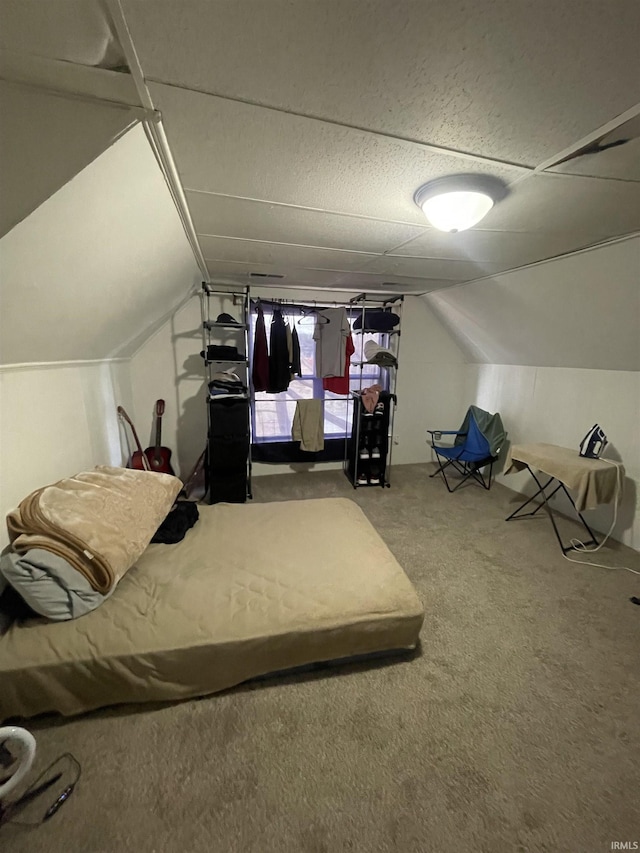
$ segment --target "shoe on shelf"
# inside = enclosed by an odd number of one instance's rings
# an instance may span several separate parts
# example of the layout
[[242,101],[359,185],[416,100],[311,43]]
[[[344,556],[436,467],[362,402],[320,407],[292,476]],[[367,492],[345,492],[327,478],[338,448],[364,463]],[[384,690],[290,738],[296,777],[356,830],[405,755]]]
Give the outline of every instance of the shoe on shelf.
[[361,449],[359,455],[360,459],[368,460],[370,457],[369,450],[365,447]]
[[369,483],[373,485],[380,485],[380,470],[378,464],[372,465],[370,474]]
[[357,484],[360,485],[368,485],[368,479],[365,473],[360,473],[357,478]]
[[370,455],[371,459],[377,459],[379,460],[381,456],[380,450],[377,446],[372,449],[372,450]]
[[383,416],[384,414],[384,403],[380,402],[376,404],[374,411],[374,415],[377,416]]

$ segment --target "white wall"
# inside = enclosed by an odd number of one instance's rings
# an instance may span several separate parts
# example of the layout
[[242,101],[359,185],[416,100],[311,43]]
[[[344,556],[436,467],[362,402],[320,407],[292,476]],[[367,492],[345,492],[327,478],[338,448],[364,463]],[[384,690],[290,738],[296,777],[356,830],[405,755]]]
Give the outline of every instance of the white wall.
[[[611,442],[604,455],[622,461],[626,470],[625,494],[614,533],[615,538],[640,550],[640,238],[636,237],[488,279],[427,295],[426,299],[476,364],[467,365],[466,400],[491,411],[500,411],[512,443],[541,441],[576,448],[592,424],[599,422]],[[612,518],[612,506],[604,506],[586,514],[598,531],[608,531]],[[530,491],[526,475],[498,476],[510,489]]]
[[[34,365],[27,368],[0,368],[0,518],[4,516],[33,490],[99,464],[123,464],[116,406],[121,404],[128,408],[132,405],[128,363],[123,361],[104,362],[55,365]],[[0,526],[0,548],[7,543],[6,526]]]
[[393,451],[393,464],[404,464],[427,461],[429,453],[426,437],[426,429],[454,428],[461,422],[467,407],[465,396],[466,359],[461,349],[422,298],[407,296],[404,304],[397,389],[398,403],[394,434],[398,444]]
[[[165,398],[166,410],[163,425],[163,442],[174,450],[176,471],[186,477],[206,443],[205,387],[201,351],[199,300],[194,298],[174,315],[131,359],[131,377],[137,427],[144,445],[152,437],[153,409],[156,398]],[[457,424],[464,414],[465,364],[462,352],[422,299],[407,296],[404,307],[401,340],[398,391],[399,402],[395,426],[394,464],[426,461],[428,454],[424,431],[429,427]],[[253,288],[252,297],[315,300],[319,302],[347,302],[352,294],[346,293]],[[294,469],[286,465],[271,465],[256,463],[253,474],[291,473]],[[337,464],[321,463],[304,467],[308,470],[327,470],[341,466]],[[218,309],[238,316],[238,311],[228,302]]]
[[[185,304],[143,345],[130,361],[131,380],[134,403],[132,414],[143,448],[154,443],[154,408],[156,399],[165,399],[165,412],[162,423],[162,443],[172,449],[172,464],[177,475],[187,476],[206,444],[207,419],[206,408],[206,386],[202,359],[199,354],[202,348],[200,302],[195,295]],[[234,313],[228,304],[225,310]]]

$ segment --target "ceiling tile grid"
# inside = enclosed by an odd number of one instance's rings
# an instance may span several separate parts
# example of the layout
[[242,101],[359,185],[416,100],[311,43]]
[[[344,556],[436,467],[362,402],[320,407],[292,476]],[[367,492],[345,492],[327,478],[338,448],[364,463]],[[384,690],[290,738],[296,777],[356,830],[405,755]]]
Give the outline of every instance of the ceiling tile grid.
[[497,0],[475,4],[460,0],[403,0],[402,4],[379,0],[352,0],[327,3],[302,0],[240,0],[236,3],[160,0],[124,0],[123,6],[147,78],[403,136],[532,166],[544,160],[638,102],[640,14],[636,0],[562,0]]
[[[9,49],[76,63],[130,67],[143,103],[145,83],[154,106],[159,111],[209,275],[245,282],[252,271],[285,276],[288,283],[304,282],[320,287],[403,288],[411,292],[426,292],[527,265],[640,231],[640,5],[634,0],[518,0],[471,3],[466,0],[338,0],[328,3],[299,0],[153,0],[59,0],[59,14],[37,0],[6,0],[4,12]],[[509,190],[475,229],[455,235],[433,230],[413,200],[416,189],[433,178],[469,173],[496,176]],[[124,14],[124,29],[115,25],[117,14]]]
[[415,190],[428,179],[446,175],[472,172],[494,175],[509,184],[522,178],[528,170],[506,165],[471,161],[433,151],[408,142],[209,96],[156,84],[150,86],[151,95],[163,116],[169,141],[185,188],[297,205],[418,225],[425,224],[424,216],[413,200]]
[[197,234],[222,237],[234,236],[242,238],[329,248],[357,250],[380,253],[420,236],[427,230],[426,225],[411,225],[332,213],[299,207],[205,193],[187,191],[186,196]]

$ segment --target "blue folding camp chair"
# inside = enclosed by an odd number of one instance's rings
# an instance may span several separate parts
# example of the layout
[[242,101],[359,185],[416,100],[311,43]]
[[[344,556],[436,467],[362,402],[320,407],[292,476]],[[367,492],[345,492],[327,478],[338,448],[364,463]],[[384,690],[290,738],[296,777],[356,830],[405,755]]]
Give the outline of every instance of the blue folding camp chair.
[[[430,477],[434,477],[441,474],[449,492],[453,492],[471,478],[488,490],[490,489],[493,465],[497,460],[506,436],[499,414],[491,414],[472,405],[468,410],[460,430],[456,431],[446,430],[428,430],[439,467]],[[463,477],[452,489],[445,471],[451,466]],[[442,446],[435,443],[441,439],[443,435],[456,435],[453,446]],[[488,478],[482,471],[489,466]]]

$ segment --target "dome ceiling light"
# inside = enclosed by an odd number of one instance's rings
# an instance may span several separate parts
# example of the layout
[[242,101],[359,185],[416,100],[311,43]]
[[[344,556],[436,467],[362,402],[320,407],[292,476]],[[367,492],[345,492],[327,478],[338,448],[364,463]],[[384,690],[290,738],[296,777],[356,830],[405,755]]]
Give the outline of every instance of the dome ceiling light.
[[496,177],[471,174],[461,174],[432,180],[420,187],[414,195],[414,201],[423,211],[427,219],[433,227],[446,232],[454,233],[468,229],[480,222],[497,202],[507,195],[506,185]]

